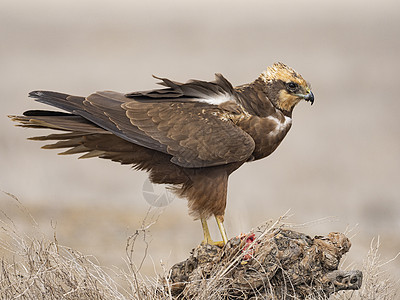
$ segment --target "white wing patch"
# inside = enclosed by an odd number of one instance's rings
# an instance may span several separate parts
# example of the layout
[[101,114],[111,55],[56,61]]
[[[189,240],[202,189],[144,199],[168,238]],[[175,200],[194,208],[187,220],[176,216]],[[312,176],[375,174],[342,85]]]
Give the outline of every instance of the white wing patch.
[[271,116],[266,117],[270,120],[275,122],[276,123],[276,127],[270,132],[267,134],[274,136],[275,136],[281,132],[282,131],[287,129],[287,127],[291,126],[292,120],[290,117],[284,116],[285,119],[282,123],[278,118]]
[[196,101],[206,103],[213,105],[219,105],[228,101],[232,100],[231,97],[231,95],[224,93],[222,94],[220,94],[215,97],[205,98],[200,98],[196,99]]

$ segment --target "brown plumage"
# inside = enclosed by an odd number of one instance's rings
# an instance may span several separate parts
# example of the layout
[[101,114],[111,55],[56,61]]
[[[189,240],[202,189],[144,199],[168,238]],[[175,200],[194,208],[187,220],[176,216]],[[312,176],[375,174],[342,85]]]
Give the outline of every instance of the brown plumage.
[[216,216],[225,243],[227,239],[222,225],[226,204],[228,176],[245,162],[260,159],[269,155],[278,147],[290,128],[293,108],[300,100],[304,99],[313,103],[314,97],[307,82],[296,71],[281,63],[276,63],[260,75],[254,82],[234,88],[221,74],[217,74],[214,82],[192,80],[186,83],[178,83],[165,78],[157,78],[165,88],[126,94],[108,91],[94,93],[87,97],[79,97],[50,91],[34,91],[29,94],[35,100],[61,109],[69,113],[38,110],[26,111],[23,116],[10,116],[15,121],[21,122],[20,126],[36,128],[50,128],[64,132],[30,139],[57,142],[42,147],[46,149],[68,148],[63,154],[71,154],[80,153],[82,158],[98,157],[133,165],[135,169],[148,171],[151,182],[173,185],[174,190],[179,196],[187,198],[190,214],[202,221],[206,242],[211,243],[206,221],[211,215]]

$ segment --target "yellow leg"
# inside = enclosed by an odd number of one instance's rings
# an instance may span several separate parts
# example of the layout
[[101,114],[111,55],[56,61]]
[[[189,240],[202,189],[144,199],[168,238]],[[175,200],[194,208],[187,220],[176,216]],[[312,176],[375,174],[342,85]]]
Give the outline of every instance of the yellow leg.
[[214,242],[211,237],[206,219],[205,218],[201,218],[201,222],[203,229],[204,239],[202,243],[203,244],[208,244],[215,245],[221,247],[222,247],[227,243],[221,242],[223,241]]
[[224,216],[222,215],[216,215],[215,217],[223,240],[224,245],[227,244],[228,240],[226,232],[224,226],[223,221],[224,223]]
[[207,222],[205,218],[201,218],[201,222],[203,229],[204,239],[202,243],[205,244],[210,244],[210,242],[212,242],[211,236],[209,230]]

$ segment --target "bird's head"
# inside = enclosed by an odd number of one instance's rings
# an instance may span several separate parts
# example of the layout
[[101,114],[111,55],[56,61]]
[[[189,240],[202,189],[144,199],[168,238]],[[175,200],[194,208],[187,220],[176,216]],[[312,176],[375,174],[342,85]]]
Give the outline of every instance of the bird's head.
[[302,100],[309,101],[312,105],[314,102],[314,96],[311,90],[310,84],[305,81],[302,76],[291,68],[282,63],[278,62],[267,68],[267,70],[260,75],[260,79],[266,84],[266,90],[267,96],[277,108],[283,111],[292,112],[293,108]]

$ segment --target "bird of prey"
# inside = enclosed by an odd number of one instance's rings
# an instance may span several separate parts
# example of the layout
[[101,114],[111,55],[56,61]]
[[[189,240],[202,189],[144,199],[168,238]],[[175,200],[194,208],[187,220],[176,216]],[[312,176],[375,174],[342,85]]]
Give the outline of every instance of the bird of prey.
[[[66,112],[43,110],[28,110],[21,116],[10,116],[12,120],[20,122],[20,126],[35,128],[48,128],[62,131],[60,133],[30,138],[42,141],[53,141],[53,143],[42,147],[46,149],[68,148],[63,154],[83,154],[81,158],[97,157],[132,165],[135,169],[148,171],[151,183],[170,185],[176,194],[188,200],[189,213],[196,219],[200,219],[203,228],[204,238],[203,243],[222,245],[227,243],[228,239],[223,224],[227,198],[228,176],[246,162],[262,159],[272,153],[282,141],[291,127],[293,108],[303,99],[313,104],[314,96],[309,85],[301,75],[283,63],[275,63],[251,83],[233,87],[230,82],[220,74],[215,74],[215,81],[191,80],[183,84],[164,78],[155,77],[164,88],[147,91],[139,91],[126,94],[109,91],[96,92],[86,97],[75,96],[51,91],[33,91],[28,95],[37,101],[56,107]],[[206,220],[211,216],[215,216],[222,238],[222,242],[214,242],[211,238]]]

